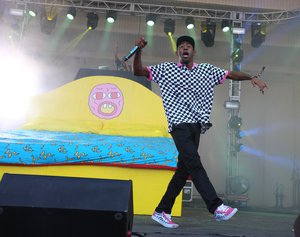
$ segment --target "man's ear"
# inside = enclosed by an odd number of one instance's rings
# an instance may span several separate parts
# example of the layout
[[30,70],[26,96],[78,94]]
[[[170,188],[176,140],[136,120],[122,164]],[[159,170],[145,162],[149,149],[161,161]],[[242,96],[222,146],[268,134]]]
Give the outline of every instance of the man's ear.
[[177,49],[175,53],[178,58],[179,55]]

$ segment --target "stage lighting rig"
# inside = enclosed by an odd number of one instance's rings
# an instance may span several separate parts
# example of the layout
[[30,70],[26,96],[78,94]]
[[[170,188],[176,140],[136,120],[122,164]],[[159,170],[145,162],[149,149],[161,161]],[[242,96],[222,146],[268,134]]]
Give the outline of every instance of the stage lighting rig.
[[92,12],[88,12],[90,13],[87,13],[87,28],[91,30],[93,30],[97,27],[99,18],[97,14]]
[[233,34],[233,51],[231,55],[231,60],[232,58],[233,63],[238,63],[242,62],[244,56],[244,52],[241,46],[242,44],[242,35]]
[[32,17],[36,17],[37,15],[37,7],[33,4],[29,4],[28,6],[28,10],[27,10],[29,15]]
[[117,12],[115,11],[108,11],[106,14],[106,19],[108,23],[114,23],[116,20],[117,16]]
[[240,128],[242,124],[242,119],[240,117],[236,116],[232,116],[229,121],[229,127],[233,129],[240,129]]
[[156,19],[158,17],[154,14],[148,14],[146,17],[146,22],[148,26],[152,26],[156,23]]
[[195,22],[193,17],[187,17],[185,20],[185,24],[187,28],[188,30],[189,28],[189,30],[194,28]]
[[75,18],[76,14],[76,8],[74,7],[70,7],[68,10],[67,14],[67,18],[70,20],[73,20]]
[[223,32],[228,32],[231,28],[231,21],[227,19],[223,19],[221,22],[221,28]]
[[166,19],[164,23],[164,32],[168,35],[173,35],[175,31],[175,20],[171,19]]
[[215,33],[216,27],[216,23],[209,20],[207,21],[202,22],[201,27],[201,39],[206,47],[212,47],[214,45]]
[[252,47],[256,48],[260,47],[263,42],[265,42],[266,32],[266,26],[261,23],[252,23],[251,26],[251,43]]
[[45,9],[43,9],[40,15],[40,19],[41,31],[43,33],[50,35],[55,28],[57,20],[57,16],[56,14],[53,18],[49,19],[46,13]]

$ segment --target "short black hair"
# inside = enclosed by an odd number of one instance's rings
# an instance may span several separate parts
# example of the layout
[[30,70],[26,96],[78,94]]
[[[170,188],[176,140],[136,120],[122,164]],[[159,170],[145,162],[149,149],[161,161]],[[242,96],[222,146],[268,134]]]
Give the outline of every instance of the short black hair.
[[195,47],[195,43],[193,38],[189,36],[183,35],[185,36],[180,36],[177,40],[177,41],[176,45],[178,49],[178,47],[181,43],[185,41],[186,42],[190,43],[193,47],[194,49]]

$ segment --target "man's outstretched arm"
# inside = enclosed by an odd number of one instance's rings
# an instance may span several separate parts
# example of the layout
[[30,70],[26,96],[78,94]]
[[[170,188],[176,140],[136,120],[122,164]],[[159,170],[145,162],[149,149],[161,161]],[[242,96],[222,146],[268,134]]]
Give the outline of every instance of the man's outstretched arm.
[[254,87],[258,86],[261,92],[264,93],[264,90],[268,88],[265,82],[258,78],[258,76],[250,76],[249,74],[242,72],[232,71],[228,71],[227,79],[228,78],[232,80],[242,81],[245,80],[250,80],[253,86]]

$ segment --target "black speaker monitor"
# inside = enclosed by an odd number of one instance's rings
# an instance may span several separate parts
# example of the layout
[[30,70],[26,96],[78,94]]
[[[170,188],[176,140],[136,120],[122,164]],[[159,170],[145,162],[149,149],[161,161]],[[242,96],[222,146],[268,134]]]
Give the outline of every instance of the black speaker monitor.
[[81,178],[50,176],[10,174],[5,173],[0,184],[0,236],[9,237],[104,237],[127,237],[131,235],[133,220],[133,205],[132,184],[132,180],[116,180],[89,178]]

